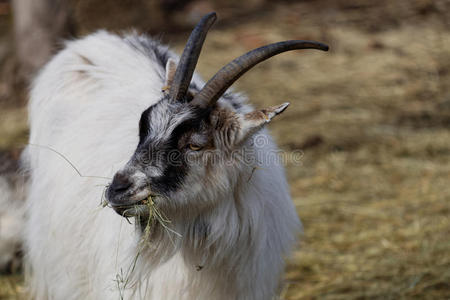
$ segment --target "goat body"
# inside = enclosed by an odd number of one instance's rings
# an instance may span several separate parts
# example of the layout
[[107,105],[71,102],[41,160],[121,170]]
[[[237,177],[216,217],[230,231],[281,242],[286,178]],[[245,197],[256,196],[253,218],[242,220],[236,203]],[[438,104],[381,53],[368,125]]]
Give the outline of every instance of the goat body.
[[[32,299],[154,299],[158,300],[203,299],[239,299],[252,300],[271,299],[277,295],[284,266],[283,257],[288,254],[296,239],[301,224],[291,200],[282,165],[272,165],[263,159],[264,155],[277,152],[277,148],[265,129],[258,130],[258,138],[265,141],[264,145],[255,145],[253,136],[241,146],[249,150],[257,149],[257,165],[243,163],[214,167],[207,177],[180,183],[179,194],[185,195],[185,202],[174,203],[165,213],[171,231],[162,230],[146,241],[146,247],[141,247],[145,233],[136,218],[129,223],[111,209],[101,207],[105,187],[114,174],[128,162],[140,142],[138,121],[143,111],[150,107],[159,107],[151,122],[164,122],[165,112],[172,104],[157,105],[164,96],[164,88],[168,62],[179,60],[168,48],[147,37],[133,33],[122,37],[102,31],[70,43],[44,67],[32,86],[29,110],[31,134],[25,157],[30,169],[30,184],[27,200],[25,234],[28,285]],[[215,105],[223,111],[248,113],[253,110],[242,95],[228,93],[221,97]],[[195,74],[190,88],[194,93],[205,84]],[[61,155],[71,162],[83,176],[78,175],[74,169]]]

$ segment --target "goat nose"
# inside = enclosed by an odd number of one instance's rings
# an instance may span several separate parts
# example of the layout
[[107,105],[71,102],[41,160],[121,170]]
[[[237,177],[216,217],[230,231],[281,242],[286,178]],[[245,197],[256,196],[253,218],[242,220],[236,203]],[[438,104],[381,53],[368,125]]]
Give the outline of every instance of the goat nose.
[[121,173],[116,173],[114,177],[112,182],[111,187],[114,191],[114,192],[118,193],[126,191],[132,184],[132,183],[129,178],[129,177]]

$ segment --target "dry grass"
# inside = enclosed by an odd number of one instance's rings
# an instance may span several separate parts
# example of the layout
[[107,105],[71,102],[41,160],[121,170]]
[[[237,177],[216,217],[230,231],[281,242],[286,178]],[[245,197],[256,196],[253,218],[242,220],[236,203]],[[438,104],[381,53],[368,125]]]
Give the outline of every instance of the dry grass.
[[24,146],[27,141],[27,133],[28,133],[26,112],[25,108],[9,107],[0,107],[0,151],[6,151],[10,150],[14,148],[20,148]]
[[[237,89],[247,92],[257,106],[274,105],[288,100],[292,102],[290,108],[270,126],[274,135],[285,151],[303,150],[302,165],[288,164],[287,170],[295,203],[305,227],[302,245],[290,261],[286,274],[288,284],[285,299],[360,299],[369,298],[392,299],[406,298],[423,299],[450,299],[450,51],[450,28],[439,10],[446,1],[398,1],[376,5],[369,1],[359,1],[360,9],[339,7],[340,0],[328,7],[324,0],[272,7],[270,11],[252,16],[233,26],[222,27],[211,32],[200,59],[200,72],[206,77],[213,74],[221,65],[247,50],[267,42],[296,38],[318,39],[330,43],[330,53],[308,51],[284,54],[259,66],[239,82]],[[0,299],[6,294],[0,287]],[[24,127],[18,122],[19,133]]]
[[24,293],[23,288],[21,283],[22,279],[20,275],[7,275],[9,276],[3,275],[5,276],[0,276],[0,299],[3,300],[19,300],[23,298],[22,296]]

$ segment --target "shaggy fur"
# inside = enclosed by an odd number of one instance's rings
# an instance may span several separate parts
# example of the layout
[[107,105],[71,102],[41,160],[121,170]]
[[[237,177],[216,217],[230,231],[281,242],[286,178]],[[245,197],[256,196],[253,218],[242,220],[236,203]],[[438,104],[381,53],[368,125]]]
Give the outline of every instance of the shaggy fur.
[[[163,143],[180,122],[192,117],[192,111],[180,109],[163,97],[169,58],[178,59],[167,48],[146,37],[133,34],[121,37],[104,32],[99,32],[83,39],[71,42],[41,72],[32,89],[30,106],[30,145],[26,151],[31,176],[27,207],[28,218],[25,229],[26,255],[29,270],[27,279],[32,299],[106,299],[223,300],[235,299],[252,300],[273,299],[277,294],[284,265],[283,257],[288,254],[296,239],[300,224],[290,197],[283,167],[266,162],[264,155],[278,151],[265,129],[239,136],[239,142],[213,131],[215,145],[222,143],[220,151],[232,144],[237,149],[256,150],[251,164],[236,158],[231,162],[206,160],[206,165],[191,167],[180,181],[176,189],[167,192],[167,197],[155,200],[170,221],[170,231],[160,226],[147,238],[138,224],[129,223],[111,209],[101,207],[103,191],[118,171],[131,172],[137,182],[146,176],[157,175],[163,170],[156,161],[143,171],[133,164],[137,152],[135,146],[144,143]],[[243,115],[252,111],[240,94],[225,94],[208,120],[218,128],[229,122],[239,125]],[[139,119],[148,107],[153,108],[144,134],[139,137]],[[73,163],[81,173],[83,178],[59,155],[43,146],[55,149]],[[190,89],[194,92],[204,84],[195,74]],[[267,142],[263,146],[254,142],[254,133]],[[202,139],[191,135],[179,139]],[[147,239],[142,247],[142,238]]]

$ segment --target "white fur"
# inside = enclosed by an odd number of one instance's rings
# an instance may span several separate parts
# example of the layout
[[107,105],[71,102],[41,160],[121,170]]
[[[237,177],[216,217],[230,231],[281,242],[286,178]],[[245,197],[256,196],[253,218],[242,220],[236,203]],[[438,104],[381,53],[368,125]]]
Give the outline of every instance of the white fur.
[[[83,39],[71,42],[41,72],[32,88],[29,108],[30,120],[30,146],[26,149],[31,171],[30,189],[27,201],[28,218],[25,229],[26,252],[29,271],[27,279],[33,299],[93,299],[120,299],[121,292],[115,282],[117,274],[127,273],[138,251],[140,235],[134,226],[108,208],[101,208],[102,192],[110,180],[94,177],[81,177],[60,155],[40,146],[52,147],[71,161],[83,175],[110,177],[127,163],[138,142],[138,121],[142,112],[161,98],[165,71],[152,57],[124,42],[123,38],[104,32],[99,32]],[[259,300],[271,299],[276,296],[284,266],[283,257],[288,254],[295,241],[300,224],[290,197],[283,166],[261,166],[251,177],[242,175],[243,166],[231,166],[226,172],[229,181],[214,183],[210,189],[197,182],[186,182],[182,190],[188,195],[197,191],[205,198],[216,199],[203,215],[211,226],[207,242],[210,250],[200,253],[207,246],[190,245],[196,241],[188,229],[192,225],[189,218],[174,218],[171,226],[183,236],[173,241],[177,246],[172,248],[152,245],[141,253],[136,263],[130,283],[122,292],[125,299],[181,300],[185,299],[214,300],[230,299]],[[266,130],[261,130],[268,142],[262,152],[277,151]],[[204,83],[195,75],[194,80],[199,87]]]

